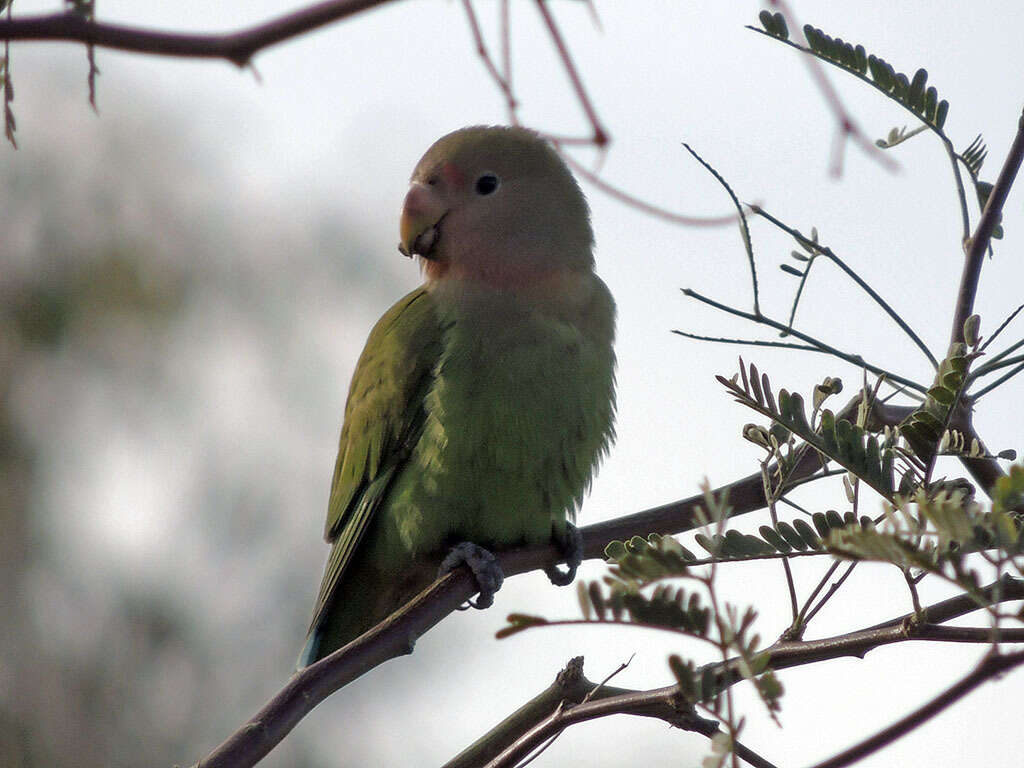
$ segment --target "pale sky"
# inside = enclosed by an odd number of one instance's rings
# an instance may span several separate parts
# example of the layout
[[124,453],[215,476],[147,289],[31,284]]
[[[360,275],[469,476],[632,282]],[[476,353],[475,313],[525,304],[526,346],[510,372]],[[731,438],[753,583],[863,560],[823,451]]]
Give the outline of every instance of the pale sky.
[[[939,143],[927,133],[891,152],[900,169],[893,174],[848,145],[841,179],[827,174],[835,123],[796,52],[743,28],[757,22],[757,2],[595,1],[602,27],[596,30],[584,3],[551,3],[594,104],[614,140],[601,167],[602,178],[640,197],[689,215],[729,214],[729,197],[681,148],[685,140],[727,179],[742,201],[754,201],[805,233],[816,225],[822,239],[880,291],[941,357],[960,272],[959,215],[947,161]],[[419,281],[416,268],[396,254],[397,219],[409,172],[433,139],[464,124],[505,122],[504,102],[474,53],[460,2],[405,0],[350,19],[257,55],[258,78],[223,62],[174,60],[100,51],[99,117],[91,116],[84,94],[85,57],[78,48],[48,44],[14,48],[20,144],[62,131],[42,93],[32,92],[30,70],[60,62],[81,70],[81,119],[131,125],[139,108],[132,92],[174,111],[226,176],[225,185],[250,204],[296,211],[308,203],[359,226],[375,289],[395,300]],[[749,310],[751,281],[736,228],[683,228],[631,210],[585,183],[596,227],[598,269],[619,303],[619,437],[582,510],[584,524],[690,496],[705,476],[716,486],[755,471],[758,454],[738,433],[754,416],[726,398],[713,375],[734,373],[737,351],[769,373],[776,386],[806,392],[825,375],[840,375],[850,388],[860,379],[856,368],[815,355],[708,345],[670,334],[675,327],[712,335],[775,338],[684,299],[683,286]],[[455,614],[421,640],[414,656],[389,663],[328,700],[296,732],[317,731],[324,755],[360,756],[363,765],[440,765],[543,687],[572,655],[585,654],[587,675],[596,681],[636,653],[618,686],[652,687],[669,684],[668,652],[703,653],[648,631],[549,629],[495,642],[493,633],[513,609],[576,617],[575,589],[556,590],[535,574],[509,581],[492,611]],[[1024,103],[1020,5],[1014,2],[961,3],[794,0],[798,18],[877,53],[908,74],[923,65],[950,108],[946,129],[961,150],[980,132],[991,148],[983,178],[994,180]],[[781,732],[744,691],[747,744],[781,766],[819,761],[901,716],[965,673],[984,649],[919,644],[785,672]],[[315,443],[303,446],[322,482],[300,499],[281,498],[280,513],[300,517],[308,536],[292,563],[314,591],[327,550],[319,538],[347,381],[365,333],[388,303],[347,295],[342,303],[311,307],[285,300],[283,311],[333,365],[316,385],[329,393]],[[1020,758],[1013,730],[1024,678],[1020,670],[978,692],[862,766],[1012,764]],[[182,535],[157,512],[186,485],[195,465],[149,467],[144,446],[116,443],[130,483],[95,484],[88,495],[98,540],[119,557],[160,549],[163,538]],[[798,314],[798,323],[836,345],[920,380],[928,376],[927,360],[833,269],[820,263]],[[698,765],[707,744],[655,721],[617,717],[568,730],[536,765],[627,766],[638,751],[647,766]],[[578,133],[587,128],[530,3],[515,3],[513,57],[524,122],[553,134]],[[251,24],[287,9],[282,3],[103,0],[102,18],[142,26],[213,31]],[[855,629],[909,610],[893,569],[864,567],[812,626],[811,637]],[[1007,235],[984,266],[977,306],[989,333],[1021,300],[1024,194],[1015,189],[1003,217]],[[758,606],[762,636],[770,640],[785,627],[789,603],[778,567],[736,565],[723,570],[723,591],[731,601]],[[794,244],[758,220],[752,226],[764,311],[785,320],[796,281],[778,270]],[[916,121],[899,106],[831,68],[827,75],[871,140]],[[1024,448],[1019,379],[985,399],[976,424],[991,449]],[[274,441],[268,430],[248,432],[246,350],[221,340],[238,364],[214,384],[228,408],[218,410],[225,432],[242,440]],[[477,9],[496,49],[496,3],[480,2]],[[273,220],[253,223],[253,240],[234,259],[260,259],[259,230]],[[794,565],[805,591],[815,583],[823,563]],[[234,714],[239,725],[273,692],[267,690]],[[253,589],[242,577],[237,584],[206,584],[207,592]],[[48,10],[53,4],[18,0],[18,13]],[[838,507],[842,498],[823,493],[810,503]],[[926,585],[922,598],[933,601],[946,593]],[[598,578],[603,568],[592,562],[583,575]],[[1020,320],[1004,340],[1021,336]],[[593,151],[573,155],[592,164]]]

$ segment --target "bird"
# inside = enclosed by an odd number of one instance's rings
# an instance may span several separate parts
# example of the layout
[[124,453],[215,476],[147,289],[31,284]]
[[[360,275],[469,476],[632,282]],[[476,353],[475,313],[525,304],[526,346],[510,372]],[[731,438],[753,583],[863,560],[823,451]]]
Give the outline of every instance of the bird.
[[[433,581],[441,570],[493,561],[492,553],[517,546],[555,543],[569,553],[570,575],[547,570],[555,583],[570,582],[582,554],[574,519],[598,466],[614,439],[615,393],[615,302],[606,284],[595,274],[594,239],[589,207],[576,179],[552,145],[537,132],[519,126],[471,126],[449,133],[431,145],[413,171],[401,214],[399,251],[419,261],[424,283],[394,304],[373,327],[349,385],[324,534],[331,547],[298,669],[312,664],[375,626]],[[479,608],[487,604],[502,576],[479,575]]]

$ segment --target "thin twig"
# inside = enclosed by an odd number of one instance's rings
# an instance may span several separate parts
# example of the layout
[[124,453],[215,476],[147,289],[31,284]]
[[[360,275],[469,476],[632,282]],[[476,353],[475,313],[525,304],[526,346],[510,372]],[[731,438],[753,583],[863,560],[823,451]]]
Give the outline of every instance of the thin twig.
[[1024,308],[1024,304],[1022,304],[1009,314],[1009,315],[985,341],[978,350],[984,352],[987,348],[995,339]]
[[1016,367],[998,379],[982,388],[976,392],[972,393],[971,400],[975,403],[986,394],[1004,383],[1024,370],[1024,361]]
[[845,353],[808,335],[784,325],[762,314],[756,315],[734,308],[711,299],[689,288],[684,288],[683,294],[722,311],[751,321],[760,324],[769,326],[788,333],[815,346],[819,349],[858,367],[864,368],[877,375],[883,375],[892,380],[923,393],[927,391],[925,387],[909,379],[866,362],[861,356]]
[[536,4],[561,59],[564,69],[569,77],[578,100],[590,124],[593,133],[591,142],[598,147],[604,147],[610,139],[602,126],[583,84],[558,28],[546,5],[546,0],[536,0]]
[[[502,59],[502,77],[504,82],[508,88],[510,93],[512,92],[512,74],[513,72],[511,60],[511,33],[510,0],[501,0],[500,17],[501,30],[500,28]],[[512,106],[516,102],[512,99]]]
[[992,356],[984,363],[978,366],[972,370],[972,378],[976,378],[984,375],[1000,362],[1013,352],[1024,346],[1024,339],[1020,339],[998,353]]
[[857,564],[856,562],[851,562],[846,570],[837,581],[833,582],[826,593],[816,605],[805,616],[803,620],[804,625],[810,622],[814,617],[838,591],[847,578],[851,575]]
[[714,167],[706,161],[688,145],[684,141],[683,145],[690,154],[713,176],[726,191],[730,197],[737,211],[745,251],[747,255],[752,284],[753,298],[753,311],[756,316],[760,316],[759,294],[756,267],[752,246],[752,242],[746,217],[743,210],[743,206],[729,184]]
[[509,82],[507,71],[504,76],[497,70],[486,46],[471,0],[462,0],[463,8],[468,21],[473,39],[477,52],[489,74],[502,92],[509,106],[510,112],[514,118],[516,101]]
[[[788,479],[784,485],[786,493],[804,484],[826,478],[845,474],[848,471],[844,468],[840,467],[835,469],[826,469],[815,475],[796,479]],[[785,497],[779,499],[810,517],[812,513]]]
[[958,202],[961,214],[962,236],[962,242],[966,243],[970,235],[970,221],[969,212],[963,180],[959,169],[958,156],[951,140],[944,136],[941,132],[937,132],[947,153],[951,164],[958,196]]
[[903,568],[901,570],[910,593],[915,618],[919,618],[922,613],[922,608],[919,595],[917,589],[917,583],[911,575],[909,568]]
[[858,285],[904,332],[922,352],[934,368],[938,368],[938,362],[921,338],[917,335],[888,302],[883,299],[873,288],[829,248],[807,238],[797,230],[787,225],[757,205],[750,205],[752,212],[762,217],[789,234],[799,243],[813,249],[831,261]]
[[523,761],[519,763],[518,768],[524,768],[539,757],[558,739],[562,732],[560,731],[553,735],[540,747],[531,755]]
[[[640,211],[671,223],[697,227],[715,227],[736,223],[737,217],[733,214],[711,217],[700,217],[681,214],[647,202],[616,187],[589,170],[565,152],[561,150],[560,155],[575,173],[604,193],[621,202]],[[556,147],[565,141],[556,141]]]
[[[773,528],[778,529],[778,519],[776,509],[776,494],[772,491],[767,459],[761,465],[762,479],[770,517]],[[788,589],[791,604],[792,618],[795,625],[798,617],[798,604],[793,576],[788,558],[784,556],[781,560]]]
[[996,360],[992,360],[977,372],[975,376],[971,376],[972,380],[987,375],[1003,368],[1019,364],[1022,361],[1024,361],[1024,354]]
[[791,308],[787,326],[792,327],[795,321],[795,316],[806,285],[809,280],[810,273],[816,259],[813,255],[807,262],[806,267],[800,275],[800,279],[796,290]]
[[821,353],[828,353],[826,351],[810,345],[787,342],[782,342],[752,339],[736,339],[721,337],[714,337],[701,335],[674,329],[670,332],[684,337],[698,340],[718,343],[765,347],[796,349],[804,351],[811,351]]
[[796,620],[790,628],[787,639],[799,639],[806,625],[806,615],[811,604],[837,569],[842,564],[841,560],[836,559],[833,562],[806,599],[800,609]]
[[[16,150],[17,144],[15,136],[16,123],[11,104],[14,98],[14,92],[11,77],[10,38],[4,40],[4,52],[2,62],[3,66],[1,71],[3,78],[2,86],[3,90],[5,137]],[[7,2],[7,23],[11,23],[13,3]]]

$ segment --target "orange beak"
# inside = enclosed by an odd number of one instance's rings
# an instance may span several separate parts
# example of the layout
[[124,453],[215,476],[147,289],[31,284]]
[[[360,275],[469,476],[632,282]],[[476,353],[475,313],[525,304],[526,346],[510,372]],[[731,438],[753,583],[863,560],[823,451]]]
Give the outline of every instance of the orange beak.
[[400,243],[397,249],[408,258],[417,255],[429,259],[440,238],[438,226],[447,211],[437,189],[421,182],[413,182],[405,198],[400,223]]

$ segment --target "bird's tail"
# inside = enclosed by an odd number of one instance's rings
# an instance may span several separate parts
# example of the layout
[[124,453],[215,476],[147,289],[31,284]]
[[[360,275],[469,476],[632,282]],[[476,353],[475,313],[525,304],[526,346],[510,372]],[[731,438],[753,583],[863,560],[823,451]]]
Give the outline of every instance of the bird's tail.
[[305,644],[299,656],[296,666],[296,671],[301,670],[317,661],[321,658],[320,651],[322,644],[322,634],[318,625],[310,631]]

